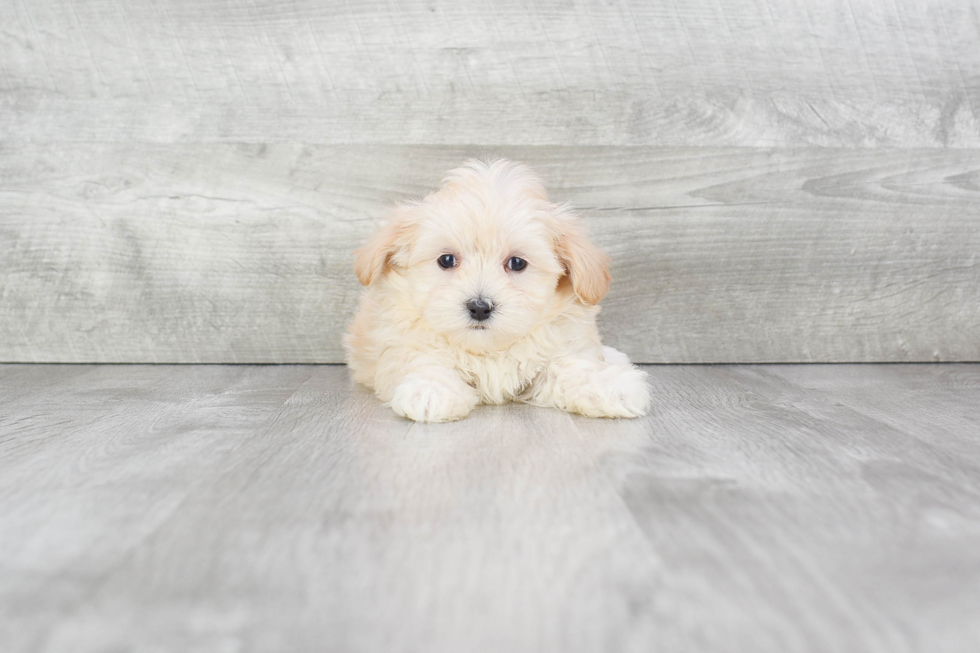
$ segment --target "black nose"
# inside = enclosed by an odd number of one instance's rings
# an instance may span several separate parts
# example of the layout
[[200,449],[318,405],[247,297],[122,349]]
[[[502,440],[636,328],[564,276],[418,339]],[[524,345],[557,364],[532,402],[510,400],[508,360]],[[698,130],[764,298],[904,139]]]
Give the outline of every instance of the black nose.
[[482,321],[488,319],[492,313],[493,307],[488,301],[482,298],[476,298],[468,301],[466,305],[471,317],[478,321]]

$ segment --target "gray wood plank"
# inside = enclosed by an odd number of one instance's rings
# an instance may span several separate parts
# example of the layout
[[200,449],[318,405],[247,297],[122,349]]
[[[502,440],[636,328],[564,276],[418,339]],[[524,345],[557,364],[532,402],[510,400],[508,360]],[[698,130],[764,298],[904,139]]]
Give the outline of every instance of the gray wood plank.
[[980,23],[970,0],[934,0],[912,3],[756,1],[660,1],[468,3],[423,0],[351,2],[304,0],[270,3],[175,0],[103,3],[68,0],[11,0],[4,5],[4,29],[0,36],[0,140],[213,141],[348,143],[423,143],[772,146],[980,146],[980,89],[974,72],[980,65]]
[[[974,445],[971,454],[960,444],[947,448],[936,430],[918,419],[905,389],[946,366],[831,366],[755,367],[650,367],[657,409],[645,425],[650,438],[644,446],[606,461],[609,473],[619,477],[624,499],[662,557],[664,573],[660,591],[669,596],[676,620],[686,625],[658,642],[667,650],[931,651],[966,651],[980,643],[980,627],[973,617],[980,606],[980,470],[975,446],[980,437],[975,418],[951,415],[946,420],[946,429]],[[942,392],[948,406],[971,412],[978,396]],[[848,376],[870,380],[866,394],[856,397],[848,391]],[[882,420],[873,404],[885,402],[893,407],[890,420]],[[825,391],[813,393],[807,386],[811,374]]]
[[[898,375],[893,369],[874,366],[853,366],[838,370],[826,367],[786,366],[768,368],[766,373],[788,380],[812,393],[820,393],[826,402],[855,409],[893,427],[908,430],[925,443],[952,458],[975,461],[980,459],[980,413],[980,370],[974,365],[925,366]],[[882,393],[875,389],[880,382],[886,382],[896,392]]]
[[[344,367],[0,366],[0,398],[0,503],[0,646],[5,652],[246,650],[251,651],[690,651],[968,653],[980,644],[980,432],[977,428],[978,365],[834,366],[649,366],[655,410],[642,420],[595,420],[527,406],[480,407],[462,423],[417,425],[397,418],[367,392],[350,384]],[[946,414],[933,429],[922,412],[932,401]]]
[[187,500],[195,487],[215,474],[249,435],[253,426],[272,414],[313,370],[302,367],[165,367],[1,366],[0,375],[0,645],[3,651],[40,651],[54,621],[83,604],[104,581],[106,573],[127,558]]
[[967,100],[978,93],[975,86],[962,91],[948,89],[913,101],[895,98],[834,100],[822,95],[797,95],[720,89],[668,96],[652,91],[640,94],[632,87],[615,91],[578,90],[544,91],[525,96],[493,90],[461,96],[392,97],[390,92],[343,91],[339,98],[322,101],[267,100],[261,104],[172,102],[164,104],[128,99],[73,99],[0,96],[0,141],[10,143],[89,142],[332,144],[449,145],[464,143],[492,147],[503,145],[713,147],[980,148],[980,100]]
[[50,144],[3,146],[0,155],[0,361],[51,362],[340,362],[339,337],[352,315],[359,287],[351,271],[352,251],[363,243],[393,202],[430,190],[447,170],[470,156],[494,153],[525,161],[540,172],[555,198],[578,205],[597,240],[612,256],[614,283],[599,320],[607,341],[642,362],[980,361],[980,202],[980,150],[883,150],[708,148],[519,148],[185,144]]

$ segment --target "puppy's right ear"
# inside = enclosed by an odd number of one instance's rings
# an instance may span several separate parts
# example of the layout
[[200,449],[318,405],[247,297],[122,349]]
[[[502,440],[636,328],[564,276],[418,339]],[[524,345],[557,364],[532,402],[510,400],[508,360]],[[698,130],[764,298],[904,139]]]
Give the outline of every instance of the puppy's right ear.
[[369,286],[386,271],[392,260],[399,251],[407,251],[414,223],[411,212],[411,206],[401,206],[392,212],[387,223],[377,232],[373,235],[365,246],[355,252],[356,256],[354,267],[356,276],[362,285]]

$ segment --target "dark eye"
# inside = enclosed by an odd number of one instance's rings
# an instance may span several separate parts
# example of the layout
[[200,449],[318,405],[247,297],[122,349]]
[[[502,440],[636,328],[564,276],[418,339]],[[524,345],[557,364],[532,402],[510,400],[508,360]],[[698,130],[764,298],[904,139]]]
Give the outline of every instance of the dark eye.
[[511,270],[518,272],[524,270],[527,266],[527,261],[521,258],[517,257],[513,257],[508,260],[507,267]]
[[437,260],[440,267],[444,269],[448,269],[452,268],[456,266],[456,257],[451,254],[445,254],[440,256]]

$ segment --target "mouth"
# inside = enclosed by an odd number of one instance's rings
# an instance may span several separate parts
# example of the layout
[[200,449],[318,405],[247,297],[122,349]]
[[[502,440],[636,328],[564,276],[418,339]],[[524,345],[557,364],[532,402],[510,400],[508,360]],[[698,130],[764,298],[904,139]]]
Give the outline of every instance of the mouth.
[[468,327],[472,330],[487,330],[489,326],[483,325],[471,325]]

